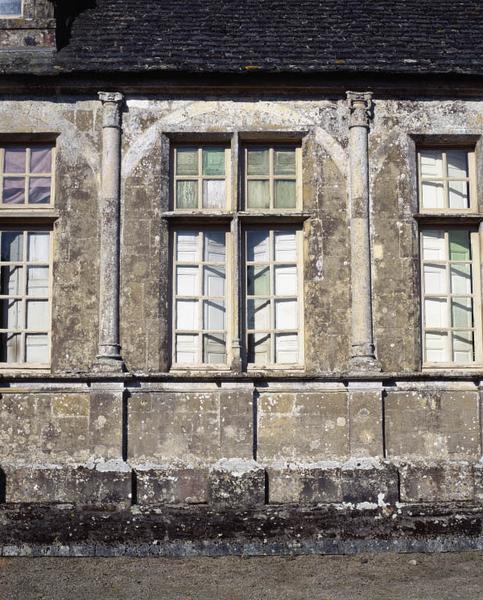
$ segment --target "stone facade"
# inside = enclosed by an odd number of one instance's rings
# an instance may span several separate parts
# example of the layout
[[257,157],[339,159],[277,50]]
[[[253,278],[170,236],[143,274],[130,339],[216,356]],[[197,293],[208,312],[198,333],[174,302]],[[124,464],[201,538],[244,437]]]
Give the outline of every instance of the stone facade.
[[[300,90],[288,85],[285,93],[213,87],[209,94],[178,88],[141,91],[126,80],[103,88],[114,91],[98,95],[92,84],[63,83],[52,102],[52,82],[26,99],[4,88],[0,98],[0,142],[49,140],[56,143],[55,206],[41,218],[54,229],[51,370],[0,370],[0,498],[7,503],[67,502],[106,506],[207,504],[219,507],[258,507],[268,504],[371,504],[377,507],[402,503],[482,502],[482,369],[422,369],[418,202],[416,148],[422,142],[468,144],[475,148],[478,213],[472,217],[477,227],[483,215],[483,102],[469,93],[459,97],[430,88],[412,93],[400,85],[389,94],[383,85],[370,84],[372,94],[346,94],[344,88]],[[236,150],[245,140],[298,140],[302,150],[303,207],[297,218],[303,230],[304,369],[250,371],[235,362],[228,370],[170,369],[170,335],[172,266],[169,236],[174,223],[170,203],[170,152],[175,141],[184,140],[224,140],[231,147],[237,177]],[[9,27],[19,45],[30,45],[23,23]],[[18,223],[29,216],[0,212],[0,226]],[[52,19],[46,5],[36,18]]]

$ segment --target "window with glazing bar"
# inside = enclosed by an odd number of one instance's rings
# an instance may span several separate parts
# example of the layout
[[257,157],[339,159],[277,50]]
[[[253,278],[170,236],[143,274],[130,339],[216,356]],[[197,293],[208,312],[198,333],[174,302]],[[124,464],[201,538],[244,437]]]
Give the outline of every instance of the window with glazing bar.
[[[301,208],[301,160],[299,144],[250,144],[240,147],[240,164],[236,174],[231,173],[231,149],[218,144],[177,144],[172,150],[172,203],[175,214],[181,215],[172,230],[173,249],[172,354],[172,367],[189,368],[198,367],[229,368],[232,341],[236,330],[242,333],[243,361],[245,368],[261,369],[281,366],[298,368],[303,364],[302,235],[300,220],[293,224],[287,223],[284,215]],[[241,178],[241,198],[232,198],[229,191],[238,188],[231,179],[234,175]],[[256,223],[262,210],[271,213],[270,222]],[[183,214],[190,214],[189,226],[184,221]]]
[[435,225],[428,224],[421,228],[420,243],[422,285],[423,361],[424,366],[443,366],[466,367],[481,363],[481,300],[479,235],[474,225],[458,225],[454,215],[475,212],[475,200],[474,157],[472,151],[460,148],[431,148],[419,150],[419,184],[421,213],[438,213],[438,219]]

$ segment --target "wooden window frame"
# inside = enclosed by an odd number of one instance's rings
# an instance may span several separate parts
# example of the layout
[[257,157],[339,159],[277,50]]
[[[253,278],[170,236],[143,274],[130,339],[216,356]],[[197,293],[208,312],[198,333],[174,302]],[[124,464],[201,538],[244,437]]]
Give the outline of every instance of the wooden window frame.
[[[0,212],[8,210],[32,211],[52,209],[55,204],[55,178],[56,148],[54,143],[50,142],[9,142],[0,144]],[[5,161],[5,149],[10,146],[25,146],[26,150],[26,165],[30,168],[23,172],[13,173],[5,173],[4,169]],[[32,147],[41,145],[44,146],[51,145],[51,169],[50,173],[34,173],[30,171],[31,153]],[[4,184],[4,177],[17,177],[25,179],[24,200],[24,204],[6,203],[3,202]],[[41,204],[28,202],[29,196],[29,178],[48,177],[50,180],[50,202]]]
[[[476,188],[476,161],[474,147],[453,145],[433,145],[429,146],[425,145],[417,149],[417,167],[419,210],[421,214],[445,214],[449,215],[470,214],[478,212],[478,208]],[[421,166],[421,152],[425,150],[433,150],[442,152],[443,169],[443,177],[423,177]],[[448,177],[447,158],[447,153],[452,150],[466,151],[467,155],[468,176],[464,178],[452,177]],[[464,181],[468,182],[469,206],[466,208],[449,208],[449,197],[448,184],[452,181]],[[425,208],[423,205],[423,182],[430,181],[439,182],[443,184],[443,194],[444,206],[439,208]]]
[[[222,212],[231,210],[232,206],[231,187],[231,172],[230,147],[226,143],[218,142],[202,142],[198,143],[177,143],[172,146],[171,151],[171,167],[172,171],[171,184],[172,209],[178,213],[198,211],[205,212]],[[208,147],[217,148],[224,148],[225,157],[225,172],[224,176],[203,175],[203,149]],[[206,180],[214,180],[225,181],[225,207],[203,207],[203,182]],[[179,148],[190,148],[197,150],[198,166],[198,175],[177,175],[177,152]],[[198,206],[190,208],[177,207],[177,181],[197,181],[197,192]]]
[[[294,143],[281,142],[279,143],[247,143],[243,145],[243,203],[244,211],[251,213],[276,212],[285,212],[301,210],[303,201],[302,192],[302,154],[300,144]],[[248,180],[263,180],[269,182],[269,207],[261,208],[248,206]],[[296,195],[296,202],[294,207],[275,207],[275,202],[274,183],[278,180],[291,180],[295,181]],[[288,148],[295,150],[295,175],[276,175],[274,172],[274,150]],[[269,151],[269,171],[268,175],[248,175],[248,151],[252,149],[264,149]]]
[[[24,327],[18,329],[0,328],[0,334],[11,333],[20,333],[20,355],[25,357],[26,353],[25,338],[27,334],[43,334],[48,336],[48,361],[44,363],[16,362],[0,362],[0,371],[10,370],[28,370],[49,369],[51,364],[52,340],[52,311],[53,263],[53,232],[50,227],[29,225],[28,221],[16,226],[0,227],[0,232],[11,231],[18,231],[23,233],[23,243],[22,261],[0,261],[0,267],[10,267],[18,266],[22,268],[23,275],[22,288],[23,294],[0,294],[0,300],[4,301],[14,299],[20,301],[24,319]],[[26,308],[28,300],[48,300],[48,322],[46,328],[41,330],[28,329],[27,324],[27,312]],[[28,296],[27,292],[28,266],[48,267],[48,296]],[[27,260],[28,252],[28,236],[32,233],[49,233],[49,260],[34,262]]]
[[[216,224],[202,223],[198,225],[176,227],[172,232],[171,239],[172,255],[172,284],[170,294],[172,299],[171,322],[171,370],[209,370],[220,371],[229,369],[231,342],[231,331],[229,318],[232,308],[232,278],[231,271],[228,267],[232,259],[232,253],[231,234],[227,227]],[[221,264],[204,260],[204,235],[205,231],[223,231],[225,235],[225,291],[224,299],[225,307],[225,330],[207,330],[203,328],[204,319],[203,308],[205,300],[215,297],[204,295],[203,290],[204,282],[203,275],[205,266],[221,267]],[[178,296],[177,291],[177,266],[196,266],[198,270],[198,276],[199,288],[202,293],[196,296]],[[203,354],[203,336],[211,333],[225,336],[226,363],[208,363],[202,362]],[[200,326],[197,330],[183,330],[177,328],[177,300],[191,300],[198,301],[198,322]],[[194,363],[178,363],[176,359],[177,355],[176,338],[177,334],[198,335],[197,353],[199,361]],[[195,231],[197,235],[197,251],[198,257],[191,261],[178,261],[176,256],[177,248],[177,237],[179,233],[185,231]]]
[[[244,340],[247,356],[246,366],[248,371],[285,370],[300,370],[304,368],[304,302],[303,285],[304,281],[303,270],[303,229],[295,224],[256,224],[243,228],[243,281],[242,285],[243,305]],[[248,295],[248,268],[252,266],[263,267],[264,265],[269,267],[269,292],[268,297],[270,305],[270,327],[260,330],[248,327],[248,300],[257,299],[257,295]],[[296,329],[280,329],[275,326],[275,304],[277,299],[282,299],[286,298],[297,298],[297,309],[298,325]],[[268,332],[270,336],[270,349],[271,359],[269,363],[261,365],[248,362],[248,335]],[[296,267],[297,271],[297,295],[279,296],[275,294],[275,270],[277,266],[287,266],[287,262]],[[248,261],[247,256],[247,233],[254,230],[265,231],[269,233],[268,261],[264,262]],[[276,261],[274,257],[274,238],[275,232],[293,230],[296,237],[296,261]],[[276,363],[276,334],[286,334],[296,334],[298,339],[298,361],[294,363]]]

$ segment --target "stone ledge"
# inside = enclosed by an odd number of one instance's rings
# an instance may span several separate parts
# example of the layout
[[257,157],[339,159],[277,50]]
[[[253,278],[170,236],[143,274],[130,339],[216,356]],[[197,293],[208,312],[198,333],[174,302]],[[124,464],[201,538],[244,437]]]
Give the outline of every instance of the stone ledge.
[[270,506],[247,510],[227,509],[216,510],[207,506],[147,508],[134,507],[116,512],[68,505],[0,505],[0,556],[188,556],[252,555],[351,554],[366,552],[439,552],[483,549],[483,504],[473,505],[450,504],[429,506],[417,505],[358,510],[342,505],[306,508],[292,505]]
[[94,505],[124,507],[131,505],[132,481],[132,473],[130,467],[122,461],[115,460],[88,464],[51,464],[27,465],[11,463],[1,463],[0,470],[3,474],[4,497],[7,503],[61,503],[70,502],[85,505]]

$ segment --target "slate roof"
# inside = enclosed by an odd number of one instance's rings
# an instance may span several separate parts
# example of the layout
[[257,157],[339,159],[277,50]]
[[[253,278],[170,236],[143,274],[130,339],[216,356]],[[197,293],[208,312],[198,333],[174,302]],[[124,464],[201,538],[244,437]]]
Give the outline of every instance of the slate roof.
[[231,73],[249,71],[276,72],[351,72],[355,71],[397,73],[450,73],[483,74],[483,0],[157,0],[96,0],[96,7],[85,10],[74,20],[70,43],[57,54],[57,64],[62,70],[111,72],[116,71],[160,71],[218,73]]

